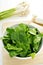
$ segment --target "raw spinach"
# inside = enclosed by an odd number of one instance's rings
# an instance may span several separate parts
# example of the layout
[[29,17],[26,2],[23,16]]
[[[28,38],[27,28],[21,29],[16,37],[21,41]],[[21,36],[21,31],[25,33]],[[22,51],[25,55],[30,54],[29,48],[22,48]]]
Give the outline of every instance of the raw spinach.
[[37,52],[38,52],[42,42],[41,43],[42,39],[41,41],[42,38],[39,31],[35,28],[25,24],[21,23],[22,24],[19,24],[15,26],[10,27],[6,29],[6,34],[4,35],[2,40],[3,40],[4,47],[8,52],[11,57],[17,56],[21,57],[25,57],[32,56],[32,59],[34,57]]

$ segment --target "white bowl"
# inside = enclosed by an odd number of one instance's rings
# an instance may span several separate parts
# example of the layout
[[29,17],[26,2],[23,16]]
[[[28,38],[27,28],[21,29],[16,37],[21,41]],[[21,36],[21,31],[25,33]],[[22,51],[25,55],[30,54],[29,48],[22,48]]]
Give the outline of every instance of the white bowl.
[[[22,60],[31,59],[33,57],[15,57],[17,56],[13,57],[14,58],[16,58]],[[42,46],[43,40],[42,41],[41,46],[39,50],[36,54],[36,55],[40,54],[41,50],[42,50]],[[5,49],[4,49],[7,54],[9,54],[7,50]],[[17,24],[13,26],[15,26],[15,27],[19,24]],[[35,27],[33,26],[32,26],[33,28]],[[31,26],[31,25],[30,24],[30,26]],[[4,46],[3,45],[3,47],[4,47]]]

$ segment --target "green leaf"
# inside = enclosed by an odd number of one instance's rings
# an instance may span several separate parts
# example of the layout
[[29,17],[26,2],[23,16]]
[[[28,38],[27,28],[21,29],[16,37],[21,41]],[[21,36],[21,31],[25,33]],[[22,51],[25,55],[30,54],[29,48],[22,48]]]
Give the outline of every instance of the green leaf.
[[43,33],[40,33],[40,35],[43,39]]
[[10,50],[14,50],[21,51],[22,49],[23,48],[18,48],[15,46],[10,45],[12,44],[7,44],[7,49]]
[[20,25],[19,23],[19,29],[25,32],[30,28],[25,24],[21,23]]
[[41,40],[41,36],[40,35],[36,35],[35,37],[34,35],[34,41],[32,42],[37,43]]
[[32,53],[27,56],[33,57],[31,58],[34,59],[34,58],[36,54],[37,53]]
[[34,52],[38,52],[39,49],[41,45],[39,44],[43,42],[41,42],[41,37],[38,33],[38,35],[34,36],[33,46],[33,50]]
[[17,55],[18,54],[14,51],[10,51],[9,54],[12,58],[13,57]]
[[31,27],[28,32],[33,35],[36,35],[36,29],[34,28],[32,29]]

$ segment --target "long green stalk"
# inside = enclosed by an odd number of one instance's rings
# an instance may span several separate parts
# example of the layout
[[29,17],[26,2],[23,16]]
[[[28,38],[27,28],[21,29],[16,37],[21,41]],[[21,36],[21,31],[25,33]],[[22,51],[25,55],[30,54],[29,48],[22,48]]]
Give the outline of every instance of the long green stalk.
[[4,19],[5,18],[12,16],[16,10],[17,9],[13,8],[2,12],[0,12],[0,20]]

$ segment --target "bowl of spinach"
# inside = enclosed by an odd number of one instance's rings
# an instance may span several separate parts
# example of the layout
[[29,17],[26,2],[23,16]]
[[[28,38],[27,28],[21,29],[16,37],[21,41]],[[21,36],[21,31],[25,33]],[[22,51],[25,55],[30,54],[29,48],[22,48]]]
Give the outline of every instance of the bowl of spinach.
[[39,51],[41,47],[42,43],[42,38],[38,29],[32,26],[22,23],[15,25],[11,27],[9,27],[6,29],[6,33],[3,37],[2,42],[3,40],[4,47],[10,56],[10,57],[14,57],[24,59],[31,57],[34,58],[35,56]]

